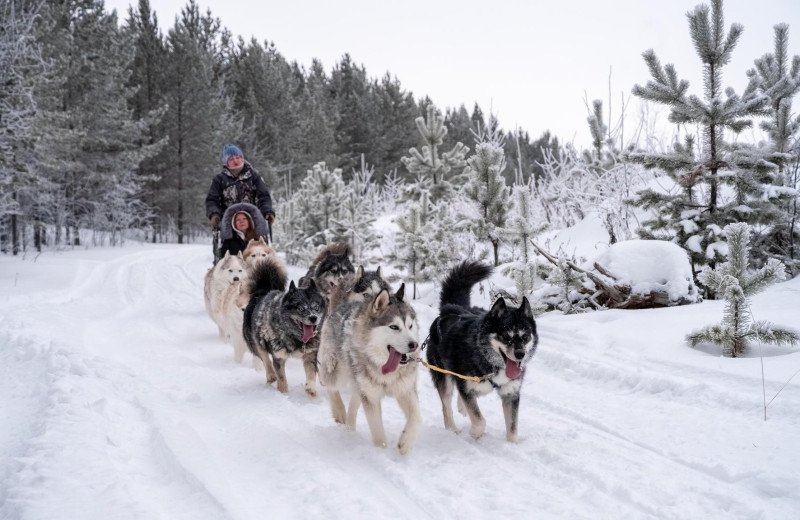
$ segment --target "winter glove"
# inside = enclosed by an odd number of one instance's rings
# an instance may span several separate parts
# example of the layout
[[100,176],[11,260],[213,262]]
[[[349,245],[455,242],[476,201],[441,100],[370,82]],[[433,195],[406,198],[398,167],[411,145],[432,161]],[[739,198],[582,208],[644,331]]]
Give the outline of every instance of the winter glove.
[[213,231],[217,231],[219,230],[220,222],[221,218],[219,214],[213,214],[210,219],[210,223],[212,230]]
[[264,215],[265,218],[271,226],[275,219],[275,214],[273,213],[268,213]]

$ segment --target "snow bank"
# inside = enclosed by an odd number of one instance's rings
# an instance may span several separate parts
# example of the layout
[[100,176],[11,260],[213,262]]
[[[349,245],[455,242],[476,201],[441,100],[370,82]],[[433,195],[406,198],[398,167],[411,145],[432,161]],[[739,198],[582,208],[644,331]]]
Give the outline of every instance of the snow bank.
[[631,285],[632,294],[648,294],[662,291],[667,293],[671,301],[687,300],[692,301],[700,301],[699,292],[694,283],[688,255],[680,246],[670,242],[655,240],[631,240],[614,244],[606,251],[596,257],[595,262],[603,266],[621,282]]

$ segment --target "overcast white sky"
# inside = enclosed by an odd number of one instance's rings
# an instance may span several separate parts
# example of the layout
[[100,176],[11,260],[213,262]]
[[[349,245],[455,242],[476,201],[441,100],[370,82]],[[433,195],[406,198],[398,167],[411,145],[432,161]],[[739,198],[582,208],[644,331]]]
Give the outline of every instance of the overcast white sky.
[[[583,145],[589,142],[584,98],[609,100],[609,73],[611,69],[611,110],[617,117],[623,92],[627,98],[634,84],[645,84],[650,77],[640,53],[652,47],[663,63],[674,63],[680,76],[690,81],[690,92],[701,94],[701,66],[689,39],[686,13],[702,2],[695,0],[650,1],[640,0],[581,0],[563,1],[503,0],[483,1],[405,0],[401,2],[366,0],[308,1],[198,0],[202,10],[209,9],[234,35],[272,41],[284,57],[308,67],[314,57],[321,59],[327,71],[347,52],[356,62],[364,65],[371,76],[380,77],[388,71],[418,98],[427,95],[441,108],[465,104],[470,111],[474,102],[497,115],[503,128],[512,129],[518,125],[536,137],[547,128],[564,140]],[[726,30],[734,21],[746,27],[722,79],[740,93],[746,84],[745,72],[757,57],[773,50],[773,25],[783,22],[790,24],[790,55],[800,54],[800,0],[729,0],[724,3]],[[187,0],[150,0],[164,32],[170,27]],[[108,10],[116,8],[122,20],[127,17],[127,6],[137,0],[105,0]],[[636,116],[638,102],[633,97],[628,115]],[[663,111],[660,122],[667,120]]]

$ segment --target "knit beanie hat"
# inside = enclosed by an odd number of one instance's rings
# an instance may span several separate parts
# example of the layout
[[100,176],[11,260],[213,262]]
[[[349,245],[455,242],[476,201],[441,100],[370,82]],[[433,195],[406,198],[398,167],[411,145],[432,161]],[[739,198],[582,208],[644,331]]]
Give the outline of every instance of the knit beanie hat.
[[221,156],[222,164],[226,166],[229,158],[233,156],[238,156],[243,157],[242,151],[236,146],[232,144],[226,144],[223,148]]

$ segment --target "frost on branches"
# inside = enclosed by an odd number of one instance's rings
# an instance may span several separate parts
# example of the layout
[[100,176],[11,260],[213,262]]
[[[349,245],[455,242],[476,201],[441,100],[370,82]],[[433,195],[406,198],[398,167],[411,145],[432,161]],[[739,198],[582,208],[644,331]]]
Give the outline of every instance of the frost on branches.
[[534,214],[531,202],[533,179],[527,185],[514,185],[514,195],[516,203],[512,211],[508,227],[505,231],[505,237],[511,243],[514,252],[513,256],[514,260],[504,268],[503,273],[514,281],[518,297],[527,296],[530,302],[530,296],[538,276],[536,260],[531,242],[536,236],[545,230],[546,225],[538,226],[534,224],[537,220]]
[[473,255],[474,243],[469,239],[470,235],[462,230],[454,206],[443,201],[433,204],[429,200],[428,192],[423,191],[418,202],[410,202],[407,206],[407,213],[399,216],[395,221],[399,228],[395,236],[394,249],[390,256],[394,266],[406,273],[404,277],[406,281],[411,280],[413,289],[412,298],[417,298],[417,283],[441,280],[454,264]]
[[769,161],[767,151],[725,140],[726,132],[736,134],[753,125],[750,117],[768,115],[770,99],[759,92],[755,83],[751,82],[741,96],[722,85],[722,69],[730,61],[732,52],[743,30],[740,24],[732,24],[729,31],[725,32],[721,0],[713,0],[710,7],[701,4],[688,14],[691,39],[703,65],[704,81],[703,96],[688,95],[689,83],[680,79],[673,65],[662,66],[652,49],[643,54],[652,78],[644,87],[637,85],[633,93],[646,100],[670,106],[670,122],[701,128],[702,141],[697,143],[692,135],[675,143],[671,153],[632,153],[627,156],[633,162],[664,171],[672,182],[664,190],[646,189],[638,193],[633,204],[652,211],[652,218],[644,222],[639,232],[643,238],[654,238],[674,241],[688,250],[695,269],[724,260],[722,228],[729,223],[740,222],[769,226],[775,223],[779,214],[777,208],[785,199],[786,193],[775,189],[777,164]]
[[502,136],[496,131],[489,130],[487,133],[475,136],[481,141],[476,146],[475,154],[469,158],[463,174],[468,180],[462,192],[478,207],[479,215],[472,224],[473,232],[478,241],[488,241],[493,249],[495,266],[499,265],[499,249],[507,222],[509,211],[513,205],[509,199],[509,191],[502,173],[506,165]]
[[446,175],[454,168],[465,166],[464,158],[469,149],[459,141],[450,151],[439,154],[439,148],[443,143],[444,138],[447,134],[447,129],[444,125],[444,120],[433,105],[429,105],[427,112],[427,120],[419,116],[415,121],[418,130],[422,137],[424,144],[421,152],[415,147],[409,149],[410,156],[402,157],[401,160],[409,172],[417,176],[428,177],[432,180],[431,200],[447,198],[452,191],[452,187],[446,179]]
[[787,24],[779,24],[775,26],[774,52],[755,60],[755,68],[747,72],[751,81],[759,91],[770,98],[770,116],[759,125],[769,138],[767,159],[778,166],[776,185],[773,189],[789,191],[790,195],[775,225],[770,227],[754,245],[754,256],[761,254],[779,258],[793,274],[800,272],[800,259],[798,253],[800,242],[798,195],[800,188],[800,117],[792,113],[792,99],[800,90],[800,56],[796,55],[790,60],[788,52],[788,36],[789,28]]
[[768,260],[765,266],[755,272],[748,272],[750,233],[750,226],[744,223],[729,224],[724,230],[728,238],[729,260],[713,269],[706,267],[698,277],[703,284],[712,289],[715,293],[724,295],[725,307],[722,323],[693,332],[687,336],[688,343],[693,347],[706,342],[720,345],[725,356],[738,357],[745,353],[749,341],[779,345],[796,343],[800,337],[795,331],[778,328],[766,321],[753,321],[748,298],[776,282],[784,280],[786,276],[784,265],[774,259]]

